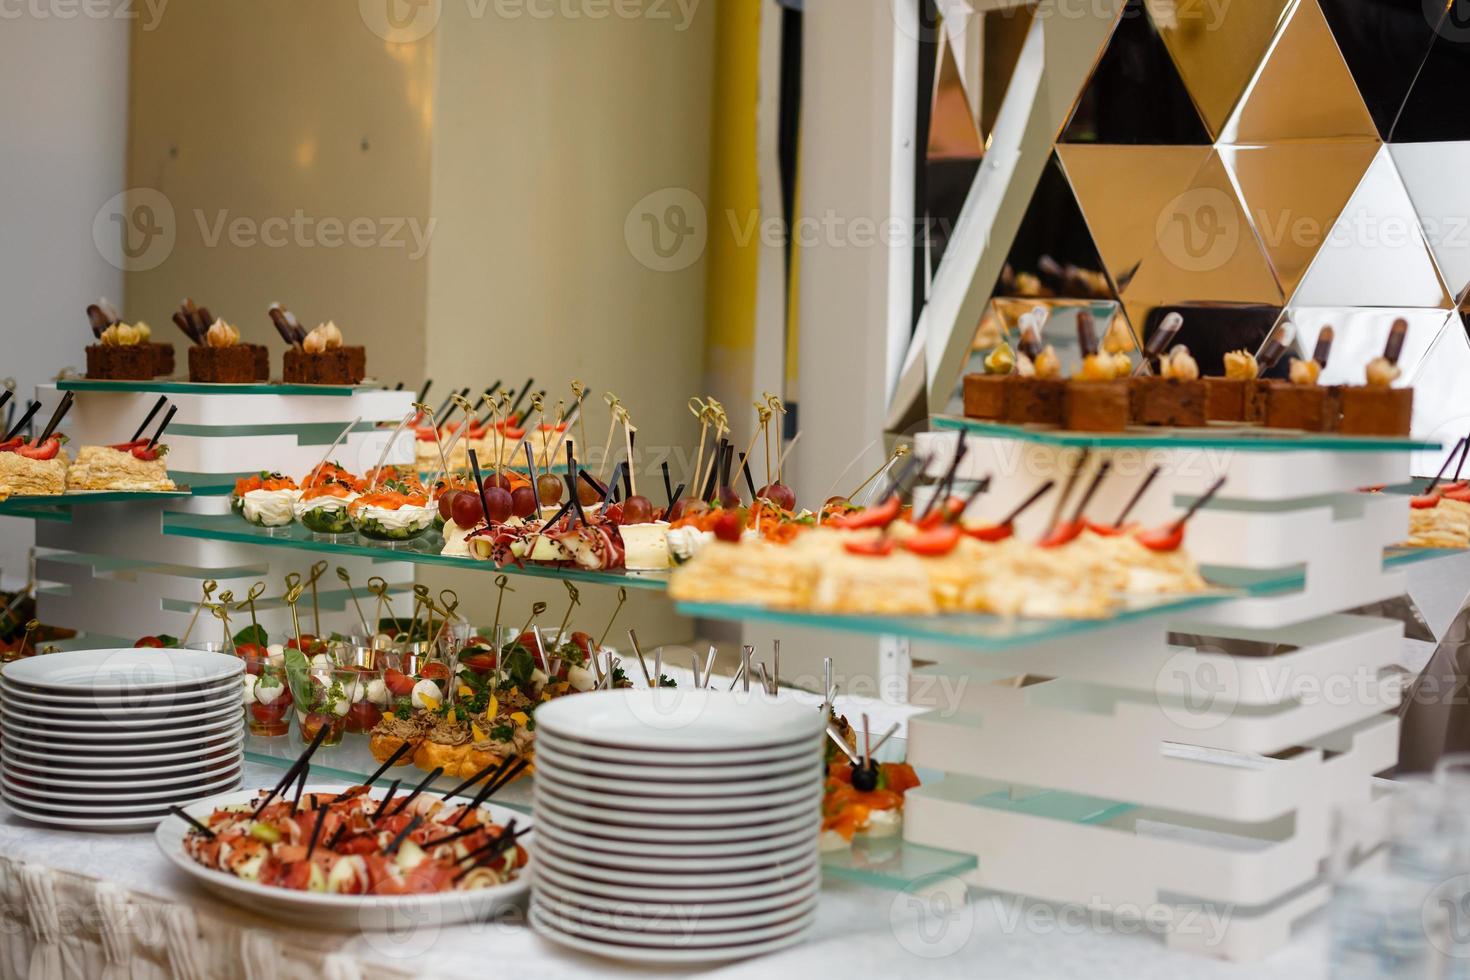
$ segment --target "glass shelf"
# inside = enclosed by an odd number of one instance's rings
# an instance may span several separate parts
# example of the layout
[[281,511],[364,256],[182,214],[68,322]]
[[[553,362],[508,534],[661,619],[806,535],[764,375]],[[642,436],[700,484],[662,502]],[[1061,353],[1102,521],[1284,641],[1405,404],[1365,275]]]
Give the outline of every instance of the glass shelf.
[[1153,616],[1181,612],[1242,596],[1240,591],[1218,589],[1196,594],[1141,598],[1130,601],[1109,617],[1098,619],[1049,619],[1011,618],[981,614],[955,614],[924,616],[895,616],[859,615],[774,609],[745,605],[714,603],[677,603],[677,611],[685,616],[732,621],[760,621],[784,625],[876,635],[899,635],[991,652],[1001,652],[1022,646],[1070,637]]
[[163,533],[169,535],[295,549],[325,554],[338,554],[368,557],[382,561],[399,561],[486,572],[546,578],[658,591],[666,588],[669,573],[661,571],[638,572],[621,570],[601,571],[535,565],[498,567],[491,562],[441,555],[442,537],[433,531],[395,547],[365,542],[354,535],[334,539],[314,533],[297,523],[281,528],[258,528],[234,514],[210,515],[166,512],[163,516]]
[[64,514],[73,507],[96,504],[127,503],[146,501],[164,501],[192,497],[191,488],[184,487],[175,491],[71,491],[58,495],[13,496],[0,501],[0,515],[51,519]]
[[179,394],[282,395],[310,395],[330,397],[347,397],[359,392],[387,390],[378,385],[315,385],[266,382],[236,383],[203,383],[162,379],[147,381],[115,381],[72,378],[56,381],[57,390],[88,392],[137,392]]
[[1440,449],[1440,443],[1409,438],[1339,435],[1221,424],[1200,428],[1133,428],[1121,433],[1094,433],[1067,431],[1045,426],[997,423],[951,416],[940,415],[930,418],[935,429],[967,431],[979,436],[1016,439],[1036,443],[1068,447],[1105,448],[1225,448],[1242,451],[1277,452],[1316,450],[1344,452],[1413,452]]

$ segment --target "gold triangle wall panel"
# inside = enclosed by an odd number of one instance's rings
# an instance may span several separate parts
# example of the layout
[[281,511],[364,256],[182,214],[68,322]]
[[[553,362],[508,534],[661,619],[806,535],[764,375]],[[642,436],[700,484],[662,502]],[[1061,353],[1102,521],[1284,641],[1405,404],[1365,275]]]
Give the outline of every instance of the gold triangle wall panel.
[[953,47],[946,36],[941,36],[937,49],[938,64],[936,68],[929,136],[926,154],[927,159],[980,159],[983,154],[981,138]]
[[1243,147],[1223,146],[1219,150],[1237,185],[1249,217],[1285,295],[1292,294],[1372,162],[1380,144],[1375,140],[1351,141],[1307,141]]
[[1266,143],[1290,140],[1361,139],[1377,138],[1377,130],[1316,0],[1298,0],[1247,92],[1220,135],[1225,143]]
[[1056,149],[1107,271],[1118,291],[1124,290],[1156,243],[1157,216],[1171,200],[1187,190],[1211,152],[1208,146],[1107,146],[1091,144],[1059,144]]
[[1124,300],[1169,303],[1196,301],[1282,306],[1283,295],[1217,150],[1212,150],[1187,190],[1168,200],[1154,215],[1155,241],[1123,295]]
[[1291,0],[1252,0],[1230,3],[1208,3],[1201,0],[1148,0],[1148,7],[1159,32],[1211,134],[1218,137],[1268,49]]
[[1392,307],[1449,308],[1453,305],[1419,226],[1418,217],[1386,145],[1380,147],[1366,173],[1321,246],[1292,299],[1292,306],[1341,307]]

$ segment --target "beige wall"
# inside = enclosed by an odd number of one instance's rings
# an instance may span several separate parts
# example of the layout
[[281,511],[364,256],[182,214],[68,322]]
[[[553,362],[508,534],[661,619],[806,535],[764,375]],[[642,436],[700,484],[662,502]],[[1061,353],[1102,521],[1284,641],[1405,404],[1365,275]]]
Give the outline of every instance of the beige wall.
[[[478,18],[473,5],[445,2],[437,30],[439,86],[434,134],[432,209],[438,220],[428,269],[428,369],[441,393],[447,385],[487,385],[498,377],[517,387],[533,374],[554,403],[574,377],[590,386],[588,438],[600,452],[608,426],[601,393],[610,390],[622,397],[639,429],[639,450],[692,443],[697,429],[683,404],[701,386],[704,333],[705,260],[701,258],[679,271],[656,271],[641,263],[623,236],[628,213],[647,195],[664,188],[686,188],[704,200],[708,189],[714,17],[714,0],[701,0],[687,20],[676,3],[649,6],[672,16],[588,19],[495,16],[492,2]],[[674,617],[665,598],[634,594],[621,622],[651,642],[688,636],[692,627]],[[544,597],[555,610],[565,607],[560,584],[520,578],[514,584],[520,604]],[[588,620],[600,629],[616,597],[612,589],[583,588]],[[655,461],[639,488],[661,497]],[[475,585],[474,605],[483,609],[489,601],[489,579]],[[450,580],[436,572],[424,578],[437,586]]]
[[[158,268],[128,274],[124,315],[146,319],[182,349],[185,339],[168,321],[182,296],[191,296],[240,327],[247,340],[269,343],[277,375],[284,346],[265,315],[268,304],[278,300],[293,309],[308,327],[332,317],[352,341],[368,346],[368,371],[388,380],[414,383],[422,374],[426,348],[424,324],[428,257],[413,258],[413,237],[400,221],[428,230],[435,45],[390,45],[365,27],[356,0],[251,0],[247,3],[171,3],[152,31],[136,27],[132,37],[128,185],[161,190],[173,207],[177,238],[171,254]],[[313,221],[368,219],[355,243],[327,247],[335,238],[330,223],[297,232],[287,225],[299,210]],[[276,247],[225,231],[209,244],[222,213],[231,221],[242,218],[285,246]]]

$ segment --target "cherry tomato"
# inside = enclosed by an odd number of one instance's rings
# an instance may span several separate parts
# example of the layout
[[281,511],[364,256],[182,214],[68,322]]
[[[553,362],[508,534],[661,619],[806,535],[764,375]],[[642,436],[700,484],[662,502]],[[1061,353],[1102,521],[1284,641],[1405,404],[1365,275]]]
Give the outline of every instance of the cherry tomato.
[[1159,552],[1169,552],[1177,550],[1183,544],[1184,534],[1184,527],[1170,525],[1161,528],[1139,532],[1136,536],[1139,542],[1151,550]]
[[351,705],[346,716],[346,727],[348,731],[358,733],[371,731],[382,718],[382,712],[376,705],[369,701],[364,700],[355,702]]
[[434,661],[424,664],[420,671],[420,678],[436,681],[440,681],[447,680],[449,675],[448,667],[445,663],[438,661]]
[[290,701],[286,698],[280,698],[270,704],[252,703],[250,707],[251,713],[255,721],[263,725],[275,724],[282,720],[290,706]]
[[399,697],[408,695],[412,690],[415,683],[413,679],[402,672],[392,668],[386,668],[384,674],[385,685],[393,695]]
[[924,556],[938,556],[947,554],[955,549],[961,536],[961,532],[958,526],[953,524],[943,524],[933,529],[918,533],[903,541],[903,546],[912,553]]
[[137,648],[163,648],[164,644],[160,638],[156,636],[146,636],[137,640],[134,645]]

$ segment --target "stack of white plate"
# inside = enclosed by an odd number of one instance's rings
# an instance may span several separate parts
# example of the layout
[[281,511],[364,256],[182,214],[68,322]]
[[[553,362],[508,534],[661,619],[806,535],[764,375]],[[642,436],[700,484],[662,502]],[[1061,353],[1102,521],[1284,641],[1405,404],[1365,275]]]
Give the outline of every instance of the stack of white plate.
[[537,827],[530,922],[541,935],[569,947],[618,959],[668,963],[731,960],[774,951],[802,941],[813,927],[821,875],[818,852],[824,719],[818,709],[789,700],[705,690],[645,689],[598,692],[550,702],[537,709],[534,798]]
[[41,655],[7,664],[0,671],[0,796],[12,813],[39,823],[82,829],[135,829],[156,825],[169,809],[239,787],[243,757],[242,660],[228,655],[193,650],[111,649]]

